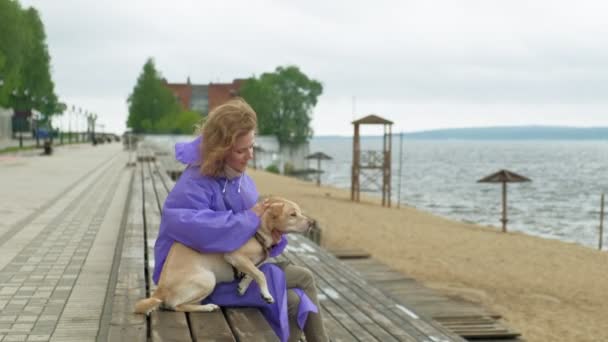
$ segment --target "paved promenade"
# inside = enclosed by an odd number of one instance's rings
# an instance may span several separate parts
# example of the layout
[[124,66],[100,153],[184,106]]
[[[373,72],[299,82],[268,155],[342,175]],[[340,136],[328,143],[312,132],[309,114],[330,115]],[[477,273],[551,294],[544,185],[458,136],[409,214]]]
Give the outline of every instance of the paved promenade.
[[0,342],[13,341],[95,341],[103,321],[105,297],[111,274],[114,250],[121,226],[132,170],[125,167],[128,157],[121,144],[114,143],[94,147],[90,145],[75,145],[56,148],[52,156],[22,156],[0,155]]

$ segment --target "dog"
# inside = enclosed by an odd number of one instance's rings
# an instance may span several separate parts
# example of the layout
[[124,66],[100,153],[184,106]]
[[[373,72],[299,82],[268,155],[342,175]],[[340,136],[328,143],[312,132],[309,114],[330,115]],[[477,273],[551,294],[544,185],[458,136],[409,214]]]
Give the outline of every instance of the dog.
[[201,253],[175,241],[169,252],[160,276],[158,287],[150,297],[139,301],[135,305],[135,312],[147,315],[161,306],[174,311],[189,312],[210,312],[218,309],[218,305],[212,304],[203,305],[199,303],[213,291],[217,282],[226,282],[233,281],[237,275],[236,269],[243,274],[238,286],[237,290],[240,295],[244,294],[252,280],[256,281],[260,288],[262,298],[268,303],[273,303],[274,300],[268,289],[266,278],[257,266],[268,258],[268,252],[272,245],[279,241],[282,234],[291,233],[304,233],[312,227],[314,221],[303,215],[299,206],[294,202],[281,198],[274,197],[264,201],[264,210],[260,218],[261,223],[254,237],[250,239],[236,251],[228,253]]

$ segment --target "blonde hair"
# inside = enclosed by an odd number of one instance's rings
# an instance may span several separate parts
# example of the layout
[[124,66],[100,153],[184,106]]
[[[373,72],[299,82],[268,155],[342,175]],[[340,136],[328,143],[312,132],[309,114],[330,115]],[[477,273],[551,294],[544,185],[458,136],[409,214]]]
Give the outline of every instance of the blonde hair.
[[225,158],[232,148],[238,138],[256,129],[257,125],[257,117],[255,111],[241,98],[233,98],[224,104],[217,107],[210,112],[204,123],[199,129],[199,133],[203,136],[201,148],[201,160],[200,171],[203,175],[210,176],[217,176],[224,170]]

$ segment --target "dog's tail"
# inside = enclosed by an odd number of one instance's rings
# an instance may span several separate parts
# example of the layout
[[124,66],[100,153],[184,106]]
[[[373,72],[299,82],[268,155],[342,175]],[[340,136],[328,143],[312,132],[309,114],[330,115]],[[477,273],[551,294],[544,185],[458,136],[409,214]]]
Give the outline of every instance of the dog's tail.
[[135,313],[145,314],[147,315],[151,312],[155,310],[161,305],[162,301],[161,299],[157,298],[152,295],[151,297],[144,299],[138,301],[135,305]]

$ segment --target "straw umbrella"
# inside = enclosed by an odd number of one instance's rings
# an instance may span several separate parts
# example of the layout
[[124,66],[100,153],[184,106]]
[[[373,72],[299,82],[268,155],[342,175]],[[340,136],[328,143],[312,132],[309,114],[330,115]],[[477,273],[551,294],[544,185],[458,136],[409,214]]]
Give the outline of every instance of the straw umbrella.
[[321,168],[321,160],[332,160],[332,158],[326,154],[322,152],[316,152],[305,157],[309,160],[314,159],[318,160],[317,161],[317,186],[320,186],[320,174],[322,173]]
[[507,208],[506,204],[507,198],[507,183],[520,182],[527,182],[532,181],[528,178],[523,176],[504,169],[497,172],[487,176],[477,181],[479,183],[502,183],[502,220],[501,218],[502,226],[502,231],[506,233],[507,215]]

